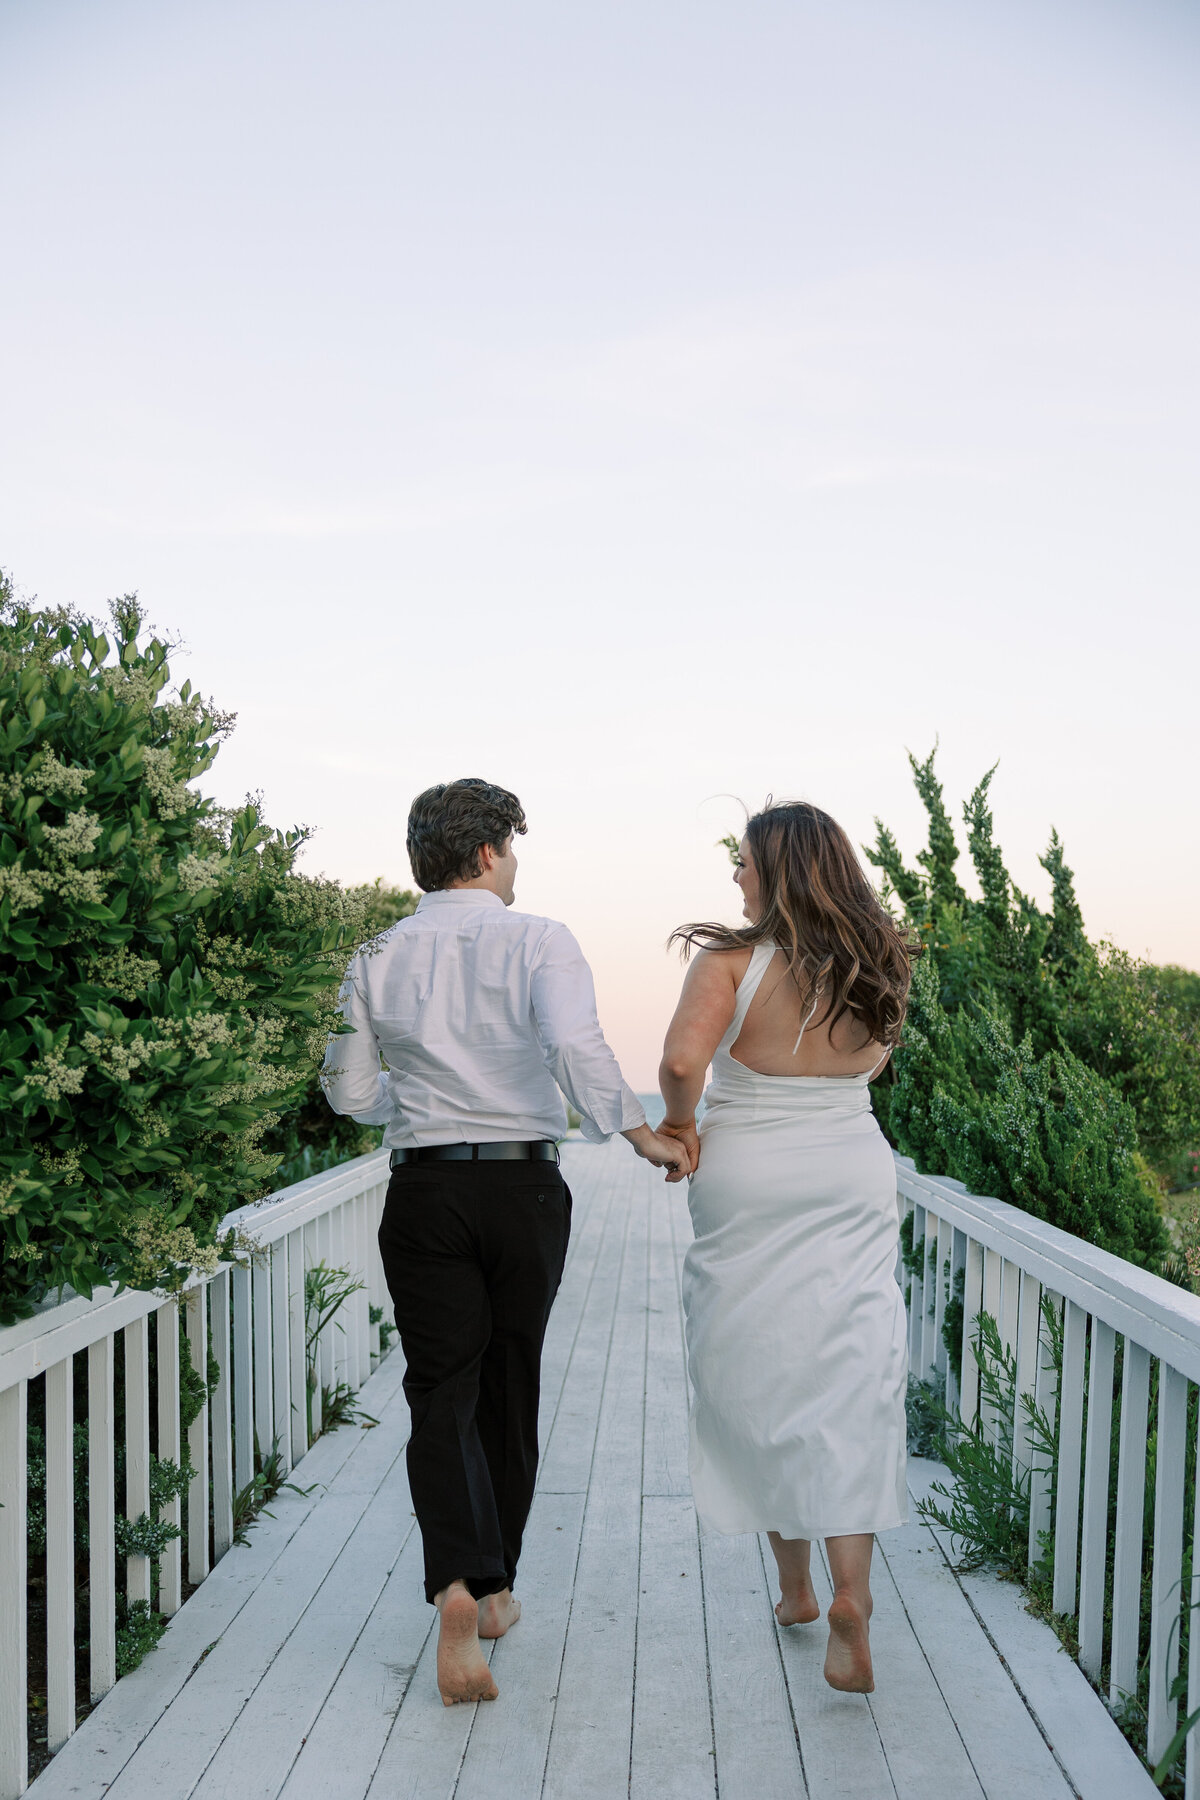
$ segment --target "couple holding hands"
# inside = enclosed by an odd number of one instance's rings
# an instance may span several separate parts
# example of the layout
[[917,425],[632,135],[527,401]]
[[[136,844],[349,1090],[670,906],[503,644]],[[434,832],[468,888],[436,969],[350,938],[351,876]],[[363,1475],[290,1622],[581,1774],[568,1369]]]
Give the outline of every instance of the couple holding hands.
[[[589,966],[565,925],[513,910],[522,809],[512,792],[475,778],[429,788],[411,805],[407,852],[423,895],[416,910],[355,955],[341,993],[346,1032],[331,1039],[321,1077],[333,1109],[384,1129],[392,1170],[378,1240],[406,1363],[404,1386],[412,1417],[407,1469],[424,1551],[426,1596],[441,1614],[436,1679],[445,1704],[497,1697],[479,1639],[504,1635],[521,1613],[512,1591],[536,1474],[540,1351],[568,1246],[571,1198],[557,1164],[567,1094],[591,1143],[620,1133],[672,1183],[687,1177],[694,1238],[684,1262],[692,1485],[702,1530],[767,1533],[779,1567],[781,1627],[820,1618],[809,1569],[812,1540],[824,1539],[833,1583],[824,1677],[842,1691],[872,1691],[869,1576],[874,1533],[905,1522],[906,1317],[896,1272],[898,1221],[893,1157],[872,1113],[868,1088],[901,1036],[913,949],[879,902],[840,826],[811,804],[769,805],[747,822],[736,860],[746,925],[692,924],[673,934],[691,958],[659,1072],[667,1116],[653,1131],[600,1032]],[[694,1117],[710,1065],[713,1075],[700,1128]]]

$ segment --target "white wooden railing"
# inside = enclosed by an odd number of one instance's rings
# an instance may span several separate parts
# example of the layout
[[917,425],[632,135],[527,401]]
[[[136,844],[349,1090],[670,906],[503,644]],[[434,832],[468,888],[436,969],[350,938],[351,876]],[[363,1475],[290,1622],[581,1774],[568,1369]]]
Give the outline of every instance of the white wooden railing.
[[[380,1331],[368,1318],[372,1306],[386,1307],[386,1291],[375,1239],[388,1177],[386,1154],[375,1152],[281,1191],[225,1219],[259,1246],[249,1265],[222,1266],[212,1277],[194,1279],[179,1297],[111,1288],[43,1307],[28,1321],[0,1330],[0,1800],[14,1800],[27,1786],[27,1419],[31,1383],[44,1384],[46,1479],[46,1637],[48,1744],[59,1749],[76,1724],[74,1449],[75,1357],[86,1352],[88,1558],[87,1603],[91,1701],[98,1701],[116,1681],[116,1605],[118,1577],[131,1600],[152,1601],[159,1613],[173,1614],[182,1602],[184,1581],[199,1583],[233,1542],[234,1496],[254,1479],[256,1445],[265,1456],[276,1442],[285,1472],[309,1449],[304,1270],[318,1263],[349,1271],[365,1284],[347,1300],[315,1344],[314,1437],[320,1428],[320,1390],[341,1383],[357,1390],[380,1357]],[[117,1433],[124,1434],[124,1513],[133,1522],[150,1513],[150,1457],[181,1463],[179,1310],[183,1311],[190,1364],[203,1378],[211,1349],[220,1377],[185,1434],[194,1475],[188,1487],[186,1543],[176,1537],[161,1553],[154,1592],[150,1558],[132,1555],[118,1572],[115,1551]],[[123,1424],[114,1407],[114,1375],[119,1360],[124,1397]],[[183,1508],[176,1499],[159,1516],[179,1525]],[[150,1328],[156,1351],[152,1410]]]
[[[1077,1617],[1081,1665],[1097,1684],[1108,1664],[1108,1694],[1114,1706],[1137,1692],[1143,1555],[1152,1557],[1147,1756],[1152,1765],[1163,1756],[1180,1723],[1178,1702],[1170,1697],[1179,1666],[1181,1608],[1200,1606],[1200,1567],[1193,1570],[1187,1592],[1180,1587],[1200,1530],[1200,1517],[1184,1518],[1190,1389],[1200,1382],[1200,1299],[1008,1204],[970,1195],[959,1182],[920,1175],[909,1158],[896,1157],[901,1210],[912,1213],[913,1249],[909,1318],[910,1370],[922,1379],[945,1376],[948,1402],[969,1422],[980,1418],[979,1371],[971,1344],[980,1311],[995,1318],[1005,1350],[1015,1355],[1018,1394],[1032,1394],[1057,1427],[1057,1485],[1052,1495],[1050,1472],[1031,1444],[1018,1406],[1012,1456],[1031,1475],[1030,1565],[1040,1556],[1039,1534],[1053,1528],[1053,1609]],[[964,1316],[961,1384],[956,1382],[942,1335],[947,1305],[959,1270],[963,1277]],[[1061,1393],[1042,1324],[1042,1295],[1051,1299],[1063,1332]],[[1193,1613],[1187,1680],[1187,1716],[1200,1707],[1200,1614]],[[1147,1518],[1149,1409],[1152,1365],[1157,1365],[1157,1451]],[[1187,1740],[1186,1800],[1200,1800],[1200,1755],[1194,1730]],[[1109,1559],[1110,1478],[1116,1449],[1115,1556]],[[1113,1446],[1114,1370],[1121,1347],[1120,1428]],[[1111,1624],[1106,1629],[1106,1595],[1111,1592]]]

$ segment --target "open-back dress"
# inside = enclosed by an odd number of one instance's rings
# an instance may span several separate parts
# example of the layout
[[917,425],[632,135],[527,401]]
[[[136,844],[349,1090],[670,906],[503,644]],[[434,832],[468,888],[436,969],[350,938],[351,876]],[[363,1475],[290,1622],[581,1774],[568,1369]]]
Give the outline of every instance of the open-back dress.
[[684,1260],[683,1284],[690,1382],[690,1465],[696,1508],[702,1529],[733,1533],[773,1530],[790,1539],[879,1532],[906,1522],[905,1413],[907,1358],[904,1304],[897,1279],[898,1219],[894,1158],[871,1110],[868,1073],[837,1077],[769,1076],[752,1071],[730,1054],[776,947],[757,945],[737,992],[735,1015],[713,1058],[713,1080],[706,1093],[699,1164],[688,1191],[695,1238]]

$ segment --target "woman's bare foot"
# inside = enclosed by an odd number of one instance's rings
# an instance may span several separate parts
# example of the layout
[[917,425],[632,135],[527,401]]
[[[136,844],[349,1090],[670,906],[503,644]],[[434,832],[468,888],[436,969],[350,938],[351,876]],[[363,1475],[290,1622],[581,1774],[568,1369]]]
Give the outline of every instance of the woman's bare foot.
[[823,1675],[830,1686],[840,1691],[854,1693],[869,1693],[874,1691],[873,1671],[868,1636],[869,1615],[848,1594],[834,1596],[828,1615],[830,1631]]
[[496,1699],[498,1689],[480,1648],[478,1631],[479,1611],[477,1603],[462,1581],[455,1581],[438,1594],[435,1601],[440,1615],[440,1627],[437,1657],[437,1683],[444,1705]]
[[775,1615],[779,1624],[786,1627],[816,1621],[820,1616],[820,1607],[811,1583],[797,1583],[782,1592],[780,1601],[775,1606]]
[[486,1596],[478,1602],[478,1636],[482,1639],[496,1639],[504,1635],[521,1616],[521,1603],[515,1599],[507,1588],[498,1593]]

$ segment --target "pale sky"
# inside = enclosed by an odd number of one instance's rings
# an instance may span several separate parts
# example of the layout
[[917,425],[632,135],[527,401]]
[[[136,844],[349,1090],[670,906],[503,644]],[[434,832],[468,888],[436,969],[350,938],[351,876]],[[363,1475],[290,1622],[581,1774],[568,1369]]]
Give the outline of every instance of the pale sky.
[[837,0],[386,5],[365,0],[160,4],[2,3],[0,560],[27,594],[100,612],[108,596],[137,589],[156,624],[186,640],[175,667],[240,719],[208,782],[224,801],[261,789],[272,821],[317,828],[307,866],[344,878],[409,879],[402,840],[410,796],[431,781],[475,773],[517,789],[529,813],[517,904],[570,922],[594,965],[604,1025],[634,1086],[650,1087],[680,973],[663,940],[681,919],[738,913],[719,837],[770,792],[822,804],[862,843],[880,813],[912,856],[923,834],[903,752],[935,741],[954,809],[994,760],[997,831],[1017,880],[1045,898],[1037,854],[1058,826],[1090,929],[1144,955],[1200,966],[1200,844],[1195,807],[1200,545],[1200,13],[1180,0]]

